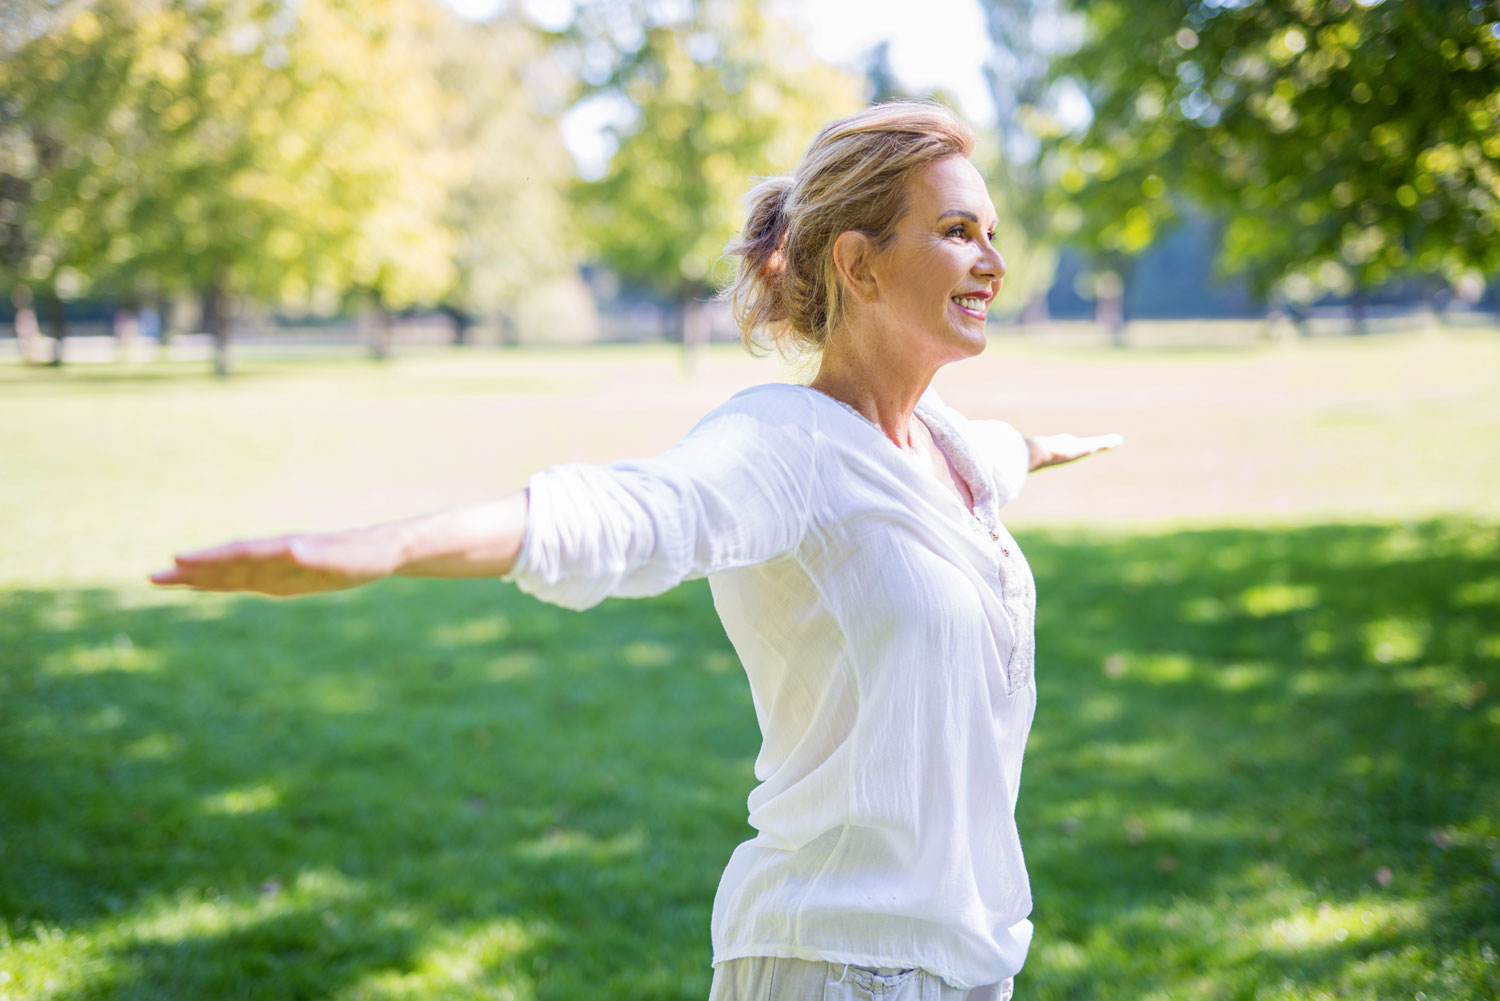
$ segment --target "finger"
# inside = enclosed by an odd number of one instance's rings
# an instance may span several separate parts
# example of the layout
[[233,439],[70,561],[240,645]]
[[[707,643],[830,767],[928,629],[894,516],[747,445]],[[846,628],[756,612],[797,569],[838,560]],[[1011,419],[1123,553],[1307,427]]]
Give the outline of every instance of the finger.
[[283,536],[234,542],[209,548],[175,555],[174,559],[179,567],[216,563],[242,559],[265,559],[286,555],[288,551],[288,540]]

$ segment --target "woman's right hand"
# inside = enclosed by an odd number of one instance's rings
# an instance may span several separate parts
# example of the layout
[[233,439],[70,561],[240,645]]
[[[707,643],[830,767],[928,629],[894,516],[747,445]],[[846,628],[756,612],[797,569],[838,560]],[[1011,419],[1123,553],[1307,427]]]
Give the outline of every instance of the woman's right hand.
[[525,537],[529,494],[523,489],[494,502],[337,532],[294,534],[241,541],[175,556],[175,567],[150,575],[152,583],[204,591],[244,591],[276,596],[305,595],[352,588],[393,575],[446,578],[503,576],[512,570]]
[[173,568],[152,574],[150,580],[160,586],[181,586],[200,591],[243,591],[275,596],[305,595],[352,588],[393,574],[401,564],[400,545],[377,527],[339,532],[295,534],[241,541],[175,556]]

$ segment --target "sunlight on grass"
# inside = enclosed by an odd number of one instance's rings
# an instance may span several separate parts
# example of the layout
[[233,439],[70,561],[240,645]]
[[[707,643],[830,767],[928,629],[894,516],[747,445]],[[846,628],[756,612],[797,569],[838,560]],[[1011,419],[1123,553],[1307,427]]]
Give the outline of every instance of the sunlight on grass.
[[1466,583],[1455,590],[1455,603],[1466,606],[1487,605],[1500,608],[1500,575]]
[[659,668],[673,663],[677,657],[677,651],[663,643],[642,640],[627,644],[620,653],[622,663],[633,668]]
[[263,783],[236,789],[228,790],[203,798],[200,808],[204,813],[231,816],[242,816],[273,808],[279,804],[281,799],[280,793],[268,784]]
[[1295,675],[1289,685],[1291,692],[1299,697],[1314,697],[1334,694],[1346,688],[1348,683],[1346,674],[1342,671],[1313,669],[1303,666]]
[[602,838],[584,831],[555,828],[544,833],[539,839],[517,843],[514,853],[519,857],[535,860],[548,860],[566,856],[574,856],[600,865],[643,854],[646,846],[644,833],[638,829]]
[[486,672],[489,679],[495,681],[506,681],[519,679],[531,675],[544,665],[544,658],[536,653],[528,651],[501,654],[491,659]]
[[454,930],[436,935],[437,941],[426,944],[413,959],[411,970],[379,972],[363,977],[340,996],[367,1001],[428,1001],[446,998],[462,998],[466,1001],[526,1001],[537,996],[530,978],[515,971],[516,964],[546,932],[545,926],[528,928],[515,919],[495,919],[473,929]]
[[1451,664],[1412,667],[1401,672],[1397,684],[1413,692],[1418,700],[1424,705],[1434,702],[1459,710],[1470,710],[1489,693],[1489,684],[1483,680],[1471,677]]
[[1321,657],[1330,653],[1335,647],[1335,638],[1331,629],[1314,627],[1306,629],[1302,640],[1301,649],[1303,653],[1317,657]]
[[1110,694],[1094,694],[1080,700],[1076,705],[1077,717],[1082,724],[1099,725],[1117,721],[1127,709],[1127,701],[1118,696]]
[[117,705],[110,705],[96,708],[81,717],[81,730],[97,734],[107,734],[119,730],[126,722],[127,717],[124,707]]
[[1186,681],[1194,675],[1195,667],[1194,657],[1179,653],[1156,653],[1131,659],[1130,674],[1134,678],[1155,684],[1172,684]]
[[1317,588],[1306,585],[1295,586],[1279,583],[1271,583],[1248,588],[1240,595],[1240,602],[1246,613],[1253,617],[1259,618],[1291,612],[1314,607],[1319,603],[1319,592]]
[[1079,944],[1067,941],[1052,940],[1038,942],[1033,945],[1031,954],[1034,962],[1044,963],[1048,968],[1064,973],[1084,971],[1088,968],[1090,961],[1089,953]]
[[1271,685],[1276,679],[1276,673],[1269,663],[1236,663],[1224,666],[1214,673],[1215,684],[1222,690],[1232,692],[1243,692]]
[[1195,596],[1188,599],[1181,607],[1181,617],[1188,622],[1204,624],[1222,621],[1231,613],[1229,604],[1218,598],[1210,596]]
[[1427,624],[1417,622],[1409,618],[1392,616],[1366,622],[1361,630],[1364,654],[1368,659],[1382,664],[1401,663],[1411,663],[1420,657],[1426,645],[1430,629]]
[[1423,933],[1429,920],[1422,908],[1409,901],[1379,901],[1366,899],[1339,903],[1323,902],[1312,908],[1275,919],[1252,933],[1252,940],[1264,949],[1300,951],[1320,949],[1336,943],[1369,941],[1394,937],[1398,932]]
[[[392,582],[300,602],[149,592],[141,577],[180,544],[425,510],[488,496],[546,460],[612,458],[666,446],[753,367],[687,384],[666,368],[672,355],[617,353],[403,360],[379,371],[355,365],[275,366],[220,387],[192,372],[1,373],[0,414],[12,432],[0,500],[0,832],[0,997],[7,1001],[154,1001],[179,998],[702,1001],[708,986],[707,926],[715,881],[745,825],[758,734],[748,689],[703,581],[639,602],[609,602],[581,617],[545,606],[495,582]],[[1132,440],[1120,453],[1035,478],[1026,495],[1071,510],[1091,527],[1043,528],[1047,512],[1021,508],[1011,523],[1038,575],[1037,708],[1018,815],[1032,878],[1037,937],[1017,988],[1025,1001],[1307,1001],[1320,998],[1462,1001],[1500,997],[1500,619],[1500,473],[1494,338],[1462,345],[1388,341],[1217,356],[1071,355],[1018,343],[956,391],[994,410],[997,391],[1040,431],[1096,420]],[[1183,476],[1184,457],[1219,453],[1231,439],[1241,479]],[[1162,521],[1161,504],[1209,519],[1195,529]],[[1112,390],[1122,374],[1168,393],[1164,398]],[[164,458],[192,475],[166,490],[157,472]],[[1450,406],[1429,406],[1454,383],[1466,394]],[[537,430],[518,442],[493,431],[517,425]],[[1302,386],[1269,407],[1262,389]],[[1409,459],[1387,483],[1390,454]],[[1157,518],[1139,531],[1120,518]]]
[[737,674],[740,670],[740,664],[737,657],[731,653],[721,650],[707,651],[699,657],[699,664],[706,672],[714,674]]
[[122,760],[142,762],[163,760],[179,752],[181,743],[165,733],[153,733],[132,740],[121,747]]
[[305,697],[311,705],[324,712],[348,715],[356,715],[370,713],[381,706],[383,694],[381,682],[373,678],[352,678],[347,675],[333,676],[323,676],[314,673],[308,680],[305,687]]
[[294,874],[284,886],[280,881],[268,882],[250,892],[224,893],[213,887],[180,890],[166,898],[153,901],[141,908],[130,923],[130,937],[136,940],[169,943],[220,936],[303,912],[326,912],[335,906],[346,906],[367,892],[343,874],[328,870],[309,870]]
[[1089,757],[1097,761],[1102,768],[1113,769],[1118,768],[1146,772],[1169,765],[1181,766],[1176,760],[1180,754],[1180,748],[1173,743],[1142,741],[1138,740],[1127,744],[1115,744],[1101,743],[1092,748]]
[[31,926],[22,937],[12,938],[8,930],[0,929],[0,999],[48,999],[72,996],[88,996],[90,985],[109,981],[122,965],[112,960],[107,943],[100,938],[67,934],[63,930],[44,926]]
[[160,667],[162,661],[159,651],[138,648],[127,634],[117,633],[106,642],[87,645],[80,645],[47,657],[42,664],[48,674],[59,676],[92,674],[115,671],[137,672],[154,670]]
[[464,622],[443,624],[429,632],[429,642],[437,646],[450,647],[484,646],[501,642],[512,634],[512,625],[504,616],[492,615]]

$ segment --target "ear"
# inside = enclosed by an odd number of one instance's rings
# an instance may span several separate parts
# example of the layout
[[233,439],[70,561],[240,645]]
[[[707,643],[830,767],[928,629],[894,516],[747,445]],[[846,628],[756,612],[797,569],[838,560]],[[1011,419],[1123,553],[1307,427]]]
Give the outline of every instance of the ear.
[[864,302],[875,301],[878,291],[873,266],[876,250],[868,235],[858,230],[848,230],[838,235],[833,248],[834,264],[851,298]]

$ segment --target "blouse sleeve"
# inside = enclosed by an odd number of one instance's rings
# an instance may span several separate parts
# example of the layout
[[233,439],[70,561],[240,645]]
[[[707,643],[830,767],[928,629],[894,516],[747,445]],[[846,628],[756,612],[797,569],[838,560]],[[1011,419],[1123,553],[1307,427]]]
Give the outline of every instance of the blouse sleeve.
[[586,609],[611,596],[635,597],[659,594],[688,579],[769,560],[795,549],[805,532],[814,484],[812,435],[794,420],[769,418],[733,401],[704,418],[679,444],[657,457],[602,465],[574,463],[552,467],[530,478],[528,523],[521,551],[509,577],[524,591],[549,602],[574,609]]
[[990,466],[995,483],[997,505],[1002,506],[1016,499],[1021,491],[1030,467],[1030,449],[1024,436],[1010,424],[997,420],[976,420],[969,423]]

